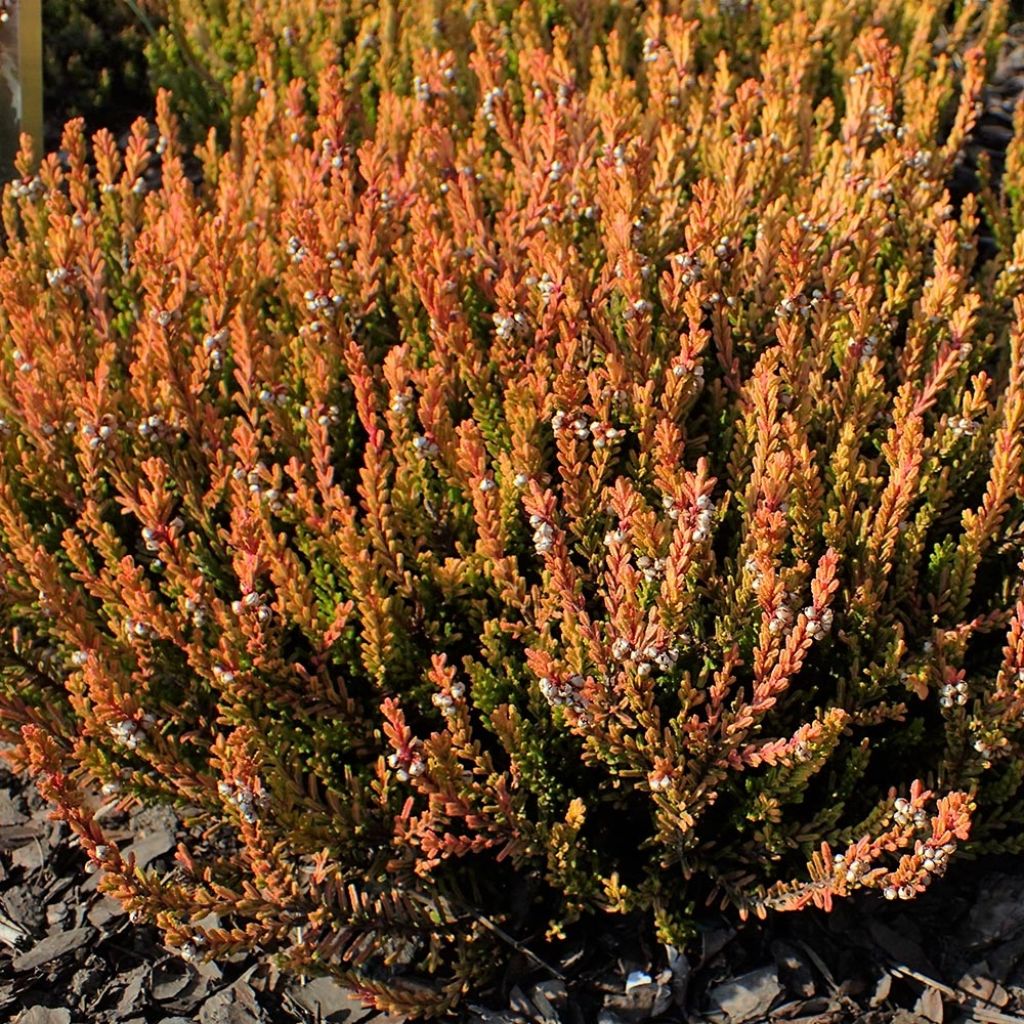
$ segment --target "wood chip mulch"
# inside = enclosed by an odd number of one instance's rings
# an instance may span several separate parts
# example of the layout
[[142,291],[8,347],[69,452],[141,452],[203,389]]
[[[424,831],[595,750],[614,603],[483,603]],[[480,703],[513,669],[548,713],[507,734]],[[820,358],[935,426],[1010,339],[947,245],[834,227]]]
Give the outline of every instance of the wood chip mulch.
[[[829,915],[807,910],[736,931],[724,917],[705,914],[697,943],[686,958],[655,942],[640,922],[624,921],[597,935],[592,929],[567,941],[556,953],[510,948],[505,971],[493,990],[468,1001],[463,1024],[754,1024],[761,1021],[776,1024],[949,1024],[1024,1024],[1024,870],[1017,861],[962,864],[938,886],[910,905],[869,898],[841,905]],[[387,1024],[388,1018],[367,1012],[331,979],[298,980],[281,977],[269,962],[241,955],[219,965],[187,963],[162,946],[155,928],[131,924],[118,903],[99,893],[83,855],[29,784],[0,767],[0,1021],[25,1024],[332,1024],[343,1021]],[[110,834],[144,866],[167,868],[184,830],[169,808],[148,808],[119,816],[112,808],[102,819]]]

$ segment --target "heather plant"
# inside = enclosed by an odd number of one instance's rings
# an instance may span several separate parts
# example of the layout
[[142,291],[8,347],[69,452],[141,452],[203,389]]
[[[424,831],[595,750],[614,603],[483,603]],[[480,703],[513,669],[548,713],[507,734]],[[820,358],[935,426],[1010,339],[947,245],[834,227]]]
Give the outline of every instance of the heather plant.
[[125,126],[141,111],[151,108],[152,96],[149,87],[145,47],[148,39],[147,24],[153,27],[143,5],[129,4],[123,0],[44,0],[42,7],[44,51],[43,55],[44,103],[48,118],[59,128],[69,117],[81,116],[94,123],[100,118],[116,116],[126,107]]
[[[974,121],[1002,5],[912,2],[865,20],[855,5],[793,4],[752,51],[712,48],[702,9],[633,11],[638,38],[613,32],[582,61],[570,30],[520,41],[481,19],[465,53],[413,50],[414,89],[382,81],[369,117],[364,87],[336,62],[324,67],[314,90],[268,77],[226,148],[213,135],[197,151],[202,183],[187,173],[169,96],[159,96],[156,133],[138,123],[126,148],[74,121],[36,173],[27,151],[3,199],[0,531],[1,713],[10,762],[29,769],[103,875],[101,886],[189,958],[268,949],[289,969],[332,971],[374,1005],[413,1014],[444,1013],[492,972],[497,951],[555,941],[581,919],[644,912],[662,940],[686,947],[705,903],[748,917],[867,895],[911,900],[960,856],[1022,847],[1024,284],[1023,114],[1008,155],[1005,192],[988,183],[954,210],[945,187]],[[101,799],[171,803],[203,827],[179,847],[173,871],[139,870],[105,834],[94,810]],[[982,205],[998,254],[981,264],[975,251]]]
[[[732,73],[745,77],[757,74],[758,63],[774,29],[804,10],[815,20],[821,47],[816,64],[819,90],[839,93],[843,62],[857,33],[869,26],[882,27],[893,42],[910,51],[911,73],[932,45],[951,54],[963,49],[964,38],[978,23],[978,10],[972,5],[929,2],[919,6],[903,0],[864,0],[756,3],[752,0],[673,0],[655,5],[614,0],[532,0],[526,4],[499,0],[454,0],[414,3],[361,0],[150,0],[148,7],[155,28],[146,50],[152,82],[171,91],[187,132],[215,125],[226,138],[239,119],[253,110],[262,86],[272,82],[283,88],[296,76],[306,81],[315,100],[317,79],[327,66],[340,65],[347,90],[361,97],[360,111],[372,122],[381,92],[418,93],[428,89],[427,79],[417,72],[423,51],[450,52],[453,61],[444,84],[449,92],[461,91],[475,24],[491,27],[514,75],[521,55],[536,47],[550,48],[553,32],[564,29],[563,58],[580,88],[588,88],[594,47],[605,48],[610,34],[614,35],[614,59],[624,75],[635,77],[649,56],[647,28],[651,18],[676,16],[697,22],[690,41],[697,66],[708,67],[722,49],[729,53]],[[996,36],[986,28],[984,39],[990,43]]]

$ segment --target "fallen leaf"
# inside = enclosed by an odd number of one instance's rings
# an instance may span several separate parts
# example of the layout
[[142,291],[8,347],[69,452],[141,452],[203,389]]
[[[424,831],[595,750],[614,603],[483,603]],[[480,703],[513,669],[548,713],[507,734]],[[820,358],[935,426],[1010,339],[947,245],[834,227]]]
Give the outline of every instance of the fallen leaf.
[[691,971],[691,967],[687,957],[670,945],[666,945],[665,947],[668,965],[671,975],[670,985],[674,1003],[678,1009],[685,1009],[686,999]]
[[110,897],[104,896],[95,902],[88,911],[87,917],[91,924],[100,929],[113,920],[127,914],[119,901]]
[[560,1024],[560,1017],[555,1007],[546,996],[535,988],[531,993],[531,999],[537,1012],[534,1016],[543,1024]]
[[568,990],[565,982],[554,979],[550,979],[538,983],[531,989],[531,996],[541,995],[556,1007],[564,1004],[568,997]]
[[351,1020],[366,1015],[367,1010],[363,1003],[331,977],[318,977],[303,984],[292,983],[284,990],[290,999],[315,1019],[318,1013],[322,1018],[328,1018],[344,1010],[349,1011]]
[[181,994],[191,982],[193,978],[193,973],[190,967],[180,959],[175,958],[166,960],[155,965],[152,972],[151,993],[158,1002],[167,1002]]
[[255,1001],[251,988],[245,983],[237,983],[230,988],[216,993],[205,1001],[199,1011],[197,1018],[198,1024],[258,1024],[264,1019],[263,1015]]
[[632,971],[626,979],[625,990],[628,994],[635,989],[644,986],[653,984],[653,978],[648,974],[641,971]]
[[28,874],[32,874],[43,866],[45,859],[44,851],[40,843],[30,841],[14,850],[11,859],[12,867],[23,869]]
[[41,839],[45,834],[45,828],[33,823],[26,823],[0,827],[0,850],[11,850],[16,849],[33,840]]
[[151,970],[149,964],[143,964],[133,969],[121,979],[125,984],[120,994],[117,1006],[118,1020],[122,1016],[127,1016],[129,1012],[137,1007],[141,1001],[145,985]]
[[0,790],[0,826],[5,826],[19,825],[27,821],[26,816],[18,807],[11,796],[9,790]]
[[775,959],[780,977],[790,992],[795,996],[807,999],[813,996],[816,990],[812,971],[807,960],[796,948],[781,940],[777,940],[771,944],[771,952]]
[[91,927],[82,927],[47,936],[24,953],[14,957],[12,963],[14,970],[19,972],[31,970],[64,956],[85,944],[95,933]]
[[764,1017],[782,990],[775,966],[768,966],[745,974],[731,981],[718,986],[709,992],[709,999],[713,1007],[726,1015],[731,1024],[739,1024]]
[[869,1005],[874,1008],[882,1005],[889,997],[892,987],[892,975],[885,970],[878,979],[875,990],[869,1001]]
[[960,989],[981,1000],[999,1007],[1005,1007],[1009,1001],[1009,993],[997,982],[991,979],[992,970],[988,963],[984,962],[974,965],[971,970],[962,977],[957,984]]
[[51,1008],[39,1006],[35,1006],[26,1010],[15,1019],[15,1024],[70,1024],[72,1014],[65,1008]]
[[942,995],[937,989],[929,987],[922,992],[915,1005],[914,1012],[936,1024],[943,1024],[945,1011]]

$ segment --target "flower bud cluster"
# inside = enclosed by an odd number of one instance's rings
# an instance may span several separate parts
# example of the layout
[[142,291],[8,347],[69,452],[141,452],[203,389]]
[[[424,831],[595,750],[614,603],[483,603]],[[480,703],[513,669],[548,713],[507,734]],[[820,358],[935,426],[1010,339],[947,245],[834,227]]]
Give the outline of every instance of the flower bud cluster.
[[144,527],[141,532],[147,550],[154,552],[160,550],[161,544],[169,539],[169,532],[179,536],[185,527],[184,520],[178,515],[166,527]]
[[498,102],[504,95],[504,90],[499,86],[495,86],[488,90],[483,97],[481,105],[481,112],[487,124],[492,128],[497,128],[497,120],[495,109]]
[[973,351],[973,344],[968,341],[955,341],[951,347],[958,357],[960,363],[966,363],[969,359]]
[[603,542],[605,546],[610,548],[616,545],[626,543],[628,539],[628,532],[620,528],[608,531],[605,535]]
[[805,319],[810,317],[814,307],[811,299],[806,295],[801,293],[794,296],[784,298],[775,306],[775,315],[781,319],[799,316]]
[[955,416],[948,419],[948,427],[955,438],[969,437],[975,435],[981,427],[974,419],[967,417]]
[[813,640],[821,640],[831,632],[833,621],[833,612],[829,607],[819,610],[813,606],[806,606],[803,611],[807,621],[807,632]]
[[[690,286],[702,280],[704,265],[699,256],[689,253],[678,253],[673,256],[673,262],[682,269],[681,282],[684,286]],[[722,244],[723,256],[726,250]]]
[[[335,248],[328,250],[325,255],[325,259],[332,270],[340,270],[344,268],[344,262],[342,256],[347,255],[351,247],[347,240],[343,239],[336,244]],[[342,155],[336,154],[332,159],[331,163],[333,167],[338,168],[343,167],[344,159]],[[329,296],[332,304],[337,307],[342,304],[344,298],[333,295]],[[331,140],[324,140],[325,152]]]
[[974,737],[971,742],[972,749],[983,757],[985,761],[991,763],[991,759],[995,757],[1000,751],[1006,751],[1010,746],[1010,740],[1002,729],[977,721],[970,721],[969,726],[970,730]]
[[286,250],[293,264],[299,264],[308,256],[308,250],[297,236],[291,236],[287,241],[286,246]]
[[637,567],[644,577],[647,582],[655,582],[661,578],[664,573],[665,561],[663,558],[653,558],[646,555],[642,555],[637,558],[636,563]]
[[929,819],[927,812],[922,808],[915,808],[911,802],[904,798],[897,798],[894,803],[893,822],[896,827],[901,828],[911,827],[917,829],[927,826]]
[[253,615],[259,623],[266,624],[272,617],[272,612],[267,603],[267,595],[254,591],[250,591],[239,600],[234,600],[231,606],[233,614],[239,617],[249,614]]
[[778,635],[791,627],[795,619],[795,614],[792,602],[796,600],[796,594],[785,594],[777,606],[769,622],[768,628],[771,635]]
[[197,628],[201,628],[207,623],[208,610],[204,605],[192,598],[186,598],[185,605],[185,611],[193,625]]
[[152,626],[141,620],[136,619],[131,616],[127,616],[123,621],[123,629],[126,636],[130,638],[147,639],[153,636],[154,632]]
[[145,714],[138,721],[128,718],[119,720],[110,725],[110,731],[115,741],[131,750],[135,750],[145,738],[148,728],[152,726],[155,721],[151,715]]
[[896,132],[897,126],[891,118],[890,113],[886,106],[882,104],[872,104],[867,110],[870,126],[872,131],[883,138],[891,138]]
[[121,793],[123,788],[119,779],[114,778],[102,784],[100,792],[103,796],[115,796]]
[[228,666],[222,664],[218,664],[213,667],[212,671],[215,678],[220,684],[229,685],[235,681],[237,673]]
[[922,868],[930,875],[941,876],[948,868],[949,859],[956,849],[956,843],[950,842],[940,845],[931,839],[919,845],[917,852],[922,859]]
[[902,900],[909,900],[913,898],[915,894],[914,888],[909,885],[905,884],[900,886],[891,885],[886,887],[882,892],[886,900],[895,900],[898,898]]
[[276,486],[265,487],[265,479],[269,471],[265,463],[259,462],[247,471],[242,467],[236,467],[232,472],[233,479],[244,480],[251,495],[267,505],[272,512],[280,512],[284,507],[284,496]]
[[575,674],[563,680],[541,677],[539,681],[539,688],[542,694],[552,707],[564,707],[579,714],[585,710],[585,702],[582,696],[582,689],[585,683],[584,677],[579,674]]
[[46,277],[48,286],[58,290],[65,294],[73,293],[76,274],[74,270],[65,266],[60,266],[47,270]]
[[589,431],[595,449],[600,450],[612,443],[625,437],[626,431],[622,428],[615,428],[609,424],[601,422],[590,422]]
[[534,528],[533,543],[538,554],[545,554],[553,548],[555,534],[553,526],[541,516],[535,513],[530,516],[530,525]]
[[145,440],[162,440],[173,436],[174,430],[160,414],[153,414],[142,418],[135,427],[137,434]]
[[851,339],[848,343],[848,347],[853,354],[858,358],[870,358],[876,355],[879,341],[878,336],[873,333],[864,337]]
[[99,843],[94,846],[90,855],[95,865],[99,865],[109,857],[114,852],[116,852],[116,847],[107,844]]
[[260,388],[258,396],[260,403],[266,406],[276,406],[281,407],[286,406],[289,400],[287,392],[283,387],[266,384]]
[[413,447],[423,458],[429,460],[437,457],[440,452],[439,446],[429,436],[422,434],[418,434],[413,440]]
[[704,494],[698,496],[692,509],[684,509],[676,499],[667,494],[663,496],[662,503],[669,519],[673,521],[678,521],[684,512],[688,512],[692,521],[691,539],[698,543],[702,542],[707,539],[711,529],[715,507],[709,496]]
[[417,74],[414,79],[414,94],[417,101],[421,103],[428,103],[434,95],[428,82]]
[[848,862],[846,854],[836,854],[833,859],[833,870],[835,875],[844,879],[847,885],[856,885],[871,866],[870,858],[863,856],[856,856]]
[[34,201],[43,197],[47,191],[46,186],[38,176],[19,179],[11,184],[11,192],[13,197],[17,199],[26,199]]
[[199,957],[201,949],[206,944],[204,938],[197,934],[180,946],[179,950],[179,954],[182,960],[189,963],[193,963],[197,961]]
[[521,336],[526,333],[529,325],[526,316],[521,312],[517,311],[511,314],[495,313],[492,317],[496,335],[503,340],[508,340],[516,336]]
[[[332,404],[327,407],[326,411],[317,416],[317,423],[321,426],[327,426],[336,425],[340,420],[340,408],[336,405]],[[310,404],[304,403],[299,406],[300,419],[309,420],[313,414],[313,408]]]
[[97,424],[87,423],[82,426],[81,433],[86,439],[87,447],[94,451],[108,444],[115,437],[117,429],[117,420],[107,413]]
[[414,739],[405,746],[402,751],[392,752],[386,760],[390,768],[395,771],[396,777],[403,782],[423,775],[426,770],[426,761],[422,754],[420,741]]
[[[304,296],[307,311],[314,313],[328,320],[332,320],[337,316],[338,312],[344,301],[343,295],[337,294],[318,293],[311,289],[305,291]],[[336,256],[331,262],[338,261]]]
[[414,397],[408,391],[404,391],[397,394],[393,397],[389,407],[391,411],[397,415],[401,415],[407,412],[412,406],[414,402]]
[[165,309],[156,309],[150,311],[149,315],[151,320],[157,323],[161,328],[166,328],[180,319],[180,311],[176,309],[171,310]]
[[799,226],[805,232],[822,234],[828,230],[828,221],[814,221],[807,213],[799,213],[796,219]]
[[941,687],[939,702],[941,707],[948,708],[955,706],[963,706],[967,704],[969,697],[969,690],[965,679],[954,682],[947,682]]
[[269,794],[260,786],[256,792],[251,786],[244,783],[221,780],[218,784],[218,791],[222,797],[237,808],[242,819],[249,824],[255,823],[258,817],[258,812],[266,808],[269,803]]
[[679,650],[674,647],[660,647],[654,644],[649,644],[637,651],[630,642],[623,637],[619,637],[612,644],[610,653],[614,660],[624,664],[631,663],[635,665],[637,675],[641,678],[648,678],[655,669],[666,674],[674,668],[679,658]]
[[451,684],[447,691],[441,691],[434,694],[431,699],[432,704],[436,707],[447,717],[454,715],[458,704],[465,698],[465,687],[463,683],[456,681]]
[[[546,271],[541,274],[539,279],[532,275],[526,278],[526,284],[536,287],[541,296],[543,304],[547,305],[555,291],[556,286],[550,275]],[[560,169],[562,166],[556,161]],[[551,171],[555,170],[554,164]]]
[[704,366],[700,363],[689,362],[677,362],[672,367],[673,376],[678,379],[688,378],[699,384],[703,383],[705,374]]
[[640,315],[650,312],[653,307],[651,303],[645,299],[637,299],[627,306],[623,312],[623,320],[630,321]]

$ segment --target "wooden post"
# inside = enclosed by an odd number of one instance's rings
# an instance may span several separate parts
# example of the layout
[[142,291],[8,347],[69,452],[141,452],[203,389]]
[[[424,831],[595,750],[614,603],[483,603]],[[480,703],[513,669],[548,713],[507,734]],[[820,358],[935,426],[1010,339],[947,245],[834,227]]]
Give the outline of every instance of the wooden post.
[[25,131],[33,137],[36,155],[41,156],[43,145],[42,59],[42,31],[41,0],[0,0],[0,12],[6,12],[7,16],[0,26],[0,177],[6,178],[12,176],[12,162],[17,152],[20,134]]

